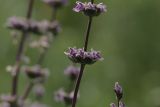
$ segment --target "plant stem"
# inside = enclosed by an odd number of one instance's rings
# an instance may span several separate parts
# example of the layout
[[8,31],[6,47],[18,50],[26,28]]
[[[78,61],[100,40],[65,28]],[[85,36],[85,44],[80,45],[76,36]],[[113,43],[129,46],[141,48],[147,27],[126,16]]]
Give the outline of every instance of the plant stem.
[[[20,41],[19,46],[16,57],[15,72],[14,70],[15,74],[13,75],[12,86],[12,91],[11,92],[12,96],[16,96],[17,94],[18,84],[18,80],[20,69],[21,58],[23,53],[25,41],[27,37],[28,33],[27,31],[23,31],[22,34],[21,40]],[[30,0],[29,2],[26,18],[29,20],[31,17],[33,8],[34,0]],[[15,102],[11,104],[11,107],[16,107],[16,100]]]
[[[76,105],[77,100],[77,96],[81,81],[83,74],[83,72],[85,68],[85,64],[81,64],[80,72],[77,80],[76,83],[74,94],[74,96],[72,102],[72,107],[75,107]],[[90,31],[91,29],[92,21],[92,17],[89,17],[87,28],[87,30],[85,38],[84,47],[84,51],[87,51],[88,44]]]
[[94,2],[94,0],[91,0],[92,5]]
[[117,107],[119,107],[119,102],[121,101],[117,100]]
[[[33,81],[32,83],[31,81],[26,88],[26,89],[22,97],[23,102],[28,96],[34,85]],[[46,54],[48,50],[49,49],[45,49],[40,55],[37,62],[38,65],[42,65],[42,63],[44,60]],[[57,11],[53,10],[51,19],[52,21],[55,20],[56,16],[56,12]]]
[[92,17],[89,17],[88,25],[85,39],[84,47],[84,51],[87,51],[88,44],[90,32],[92,21]]
[[75,107],[76,106],[77,96],[80,84],[83,74],[83,73],[85,66],[83,63],[81,66],[79,75],[77,80],[75,89],[74,94],[74,96],[72,102],[72,107]]
[[23,93],[22,100],[24,101],[28,96],[34,85],[34,83],[32,82],[30,82],[25,90],[24,95]]

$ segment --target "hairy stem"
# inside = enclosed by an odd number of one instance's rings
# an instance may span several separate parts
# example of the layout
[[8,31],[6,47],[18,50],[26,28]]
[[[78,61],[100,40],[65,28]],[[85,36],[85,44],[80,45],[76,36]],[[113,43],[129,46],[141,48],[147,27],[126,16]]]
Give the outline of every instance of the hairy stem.
[[[16,58],[16,62],[15,66],[16,68],[14,72],[16,74],[13,75],[12,86],[12,91],[11,92],[12,96],[17,96],[18,82],[18,80],[20,69],[21,58],[23,53],[25,42],[25,41],[27,37],[28,33],[29,32],[25,31],[21,33],[23,34],[22,35],[19,45],[17,52]],[[34,0],[30,0],[29,2],[26,18],[29,20],[31,17],[33,8]],[[11,107],[16,107],[16,105],[17,104],[13,103],[12,102]]]
[[76,106],[77,96],[79,89],[80,84],[83,74],[83,70],[84,72],[85,65],[82,64],[81,66],[79,75],[77,80],[75,89],[74,94],[73,100],[72,103],[72,107],[75,107]]
[[[13,83],[12,90],[12,94],[14,97],[17,93],[17,85],[20,68],[20,66],[21,58],[23,53],[25,41],[28,34],[27,30],[26,32],[25,30],[23,33],[22,31],[22,36],[20,42],[18,50],[16,57],[16,68],[15,75],[13,77]],[[30,0],[28,9],[27,14],[26,18],[27,16],[27,19],[30,19],[32,11],[33,3],[34,0]]]
[[84,51],[87,51],[88,44],[90,32],[92,21],[92,17],[89,17],[89,19],[87,29],[85,40],[84,47]]
[[118,98],[117,103],[117,107],[119,107],[119,102],[120,102]]
[[[83,72],[85,68],[85,64],[81,64],[80,72],[77,80],[76,83],[74,94],[74,96],[72,102],[72,107],[75,107],[76,105],[77,100],[77,96],[81,81],[83,74]],[[87,30],[85,38],[84,47],[84,51],[87,51],[88,44],[90,31],[91,30],[92,18],[93,17],[89,17],[87,28]]]

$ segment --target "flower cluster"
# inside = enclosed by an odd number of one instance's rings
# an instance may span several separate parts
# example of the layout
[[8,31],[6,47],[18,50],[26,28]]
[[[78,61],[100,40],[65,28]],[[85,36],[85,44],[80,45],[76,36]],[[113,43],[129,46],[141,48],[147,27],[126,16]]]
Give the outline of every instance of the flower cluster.
[[[125,104],[121,101],[123,94],[123,90],[121,86],[120,86],[118,82],[116,82],[114,88],[114,92],[115,92],[118,103],[118,107],[125,107]],[[112,103],[111,102],[110,107],[117,107],[116,104]]]
[[[32,15],[33,10],[34,8],[35,0],[28,0],[28,8],[27,10],[26,17],[18,17],[14,16],[8,19],[7,23],[7,27],[12,30],[12,36],[15,42],[15,40],[19,43],[18,48],[15,60],[15,64],[12,66],[7,66],[7,71],[11,72],[12,76],[12,86],[11,95],[4,95],[0,97],[1,102],[0,103],[0,107],[47,107],[46,105],[41,103],[43,97],[45,93],[45,88],[44,90],[43,84],[48,76],[49,74],[48,69],[46,69],[42,68],[42,63],[44,60],[44,58],[49,47],[53,39],[60,31],[60,26],[56,19],[57,8],[58,8],[66,4],[68,0],[43,0],[44,2],[52,7],[52,11],[51,18],[53,20],[47,21],[49,20],[36,21],[38,20],[33,20]],[[28,66],[29,62],[29,58],[25,56],[24,50],[27,46],[28,49],[28,43],[31,47],[43,49],[37,56],[38,56],[36,63],[32,66]],[[24,90],[24,92],[20,94],[20,93],[18,89],[19,82],[19,78],[21,71],[24,71],[28,78],[27,84],[23,90]],[[32,102],[31,100],[27,100],[32,90],[32,89],[37,101]],[[65,100],[69,101],[68,100],[70,97],[70,95],[65,97]],[[32,34],[38,36],[36,37],[32,37]],[[21,35],[20,39],[19,35]]]
[[49,74],[48,69],[43,69],[39,66],[38,65],[30,67],[26,67],[25,66],[24,71],[30,79],[42,78],[46,77],[44,78],[48,77]]
[[72,65],[68,66],[64,71],[64,74],[68,76],[70,76],[68,77],[72,80],[76,80],[79,74],[80,70],[80,68],[78,67],[76,67]]
[[79,49],[75,48],[69,48],[67,52],[64,53],[68,56],[69,59],[75,63],[86,64],[92,64],[100,60],[104,60],[103,59],[99,51],[94,51],[92,48],[90,52],[83,51],[85,50],[80,48]]
[[16,96],[12,96],[8,94],[4,94],[0,96],[0,100],[4,102],[12,103],[13,102],[16,100]]
[[36,98],[39,99],[43,97],[45,93],[45,89],[43,85],[41,84],[36,84],[33,89],[33,92]]
[[49,48],[50,46],[50,44],[53,38],[51,37],[53,36],[47,37],[49,36],[42,36],[38,39],[40,40],[35,40],[30,43],[30,47],[33,48],[39,48],[40,50],[41,52],[41,50],[44,51],[44,50]]
[[45,3],[56,9],[65,5],[68,3],[68,0],[43,0]]
[[22,31],[26,31],[31,32],[37,34],[46,34],[50,32],[56,35],[60,30],[60,27],[57,21],[51,22],[50,22],[46,20],[38,22],[38,21],[31,20],[27,20],[23,18],[17,17],[14,16],[14,17],[9,18],[7,24],[7,26],[8,28]]
[[89,2],[82,3],[82,2],[77,1],[76,4],[76,6],[72,9],[76,12],[83,12],[85,15],[90,16],[97,16],[101,14],[102,13],[107,11],[106,6],[102,3],[96,4]]
[[73,91],[69,93],[65,91],[63,90],[65,89],[59,89],[58,91],[54,93],[54,97],[55,101],[60,102],[65,102],[66,105],[70,105],[72,103],[73,95]]
[[75,64],[69,66],[64,70],[64,74],[69,77],[71,83],[68,88],[65,89],[65,90],[62,88],[61,88],[57,91],[54,93],[54,98],[56,102],[63,102],[67,105],[71,105],[72,104],[73,96],[74,93],[73,88],[74,84],[78,77],[80,70],[80,68],[75,66]]

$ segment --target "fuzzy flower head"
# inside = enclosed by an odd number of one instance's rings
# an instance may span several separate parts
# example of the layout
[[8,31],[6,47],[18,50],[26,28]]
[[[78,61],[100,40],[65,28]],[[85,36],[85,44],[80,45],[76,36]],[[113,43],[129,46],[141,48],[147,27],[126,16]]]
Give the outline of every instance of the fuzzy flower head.
[[23,30],[21,31],[23,31],[28,29],[29,25],[27,24],[25,19],[19,17],[13,16],[14,17],[10,17],[7,22],[7,27],[11,29]]
[[69,59],[75,63],[86,64],[92,64],[100,60],[104,60],[103,59],[99,51],[94,51],[92,48],[90,52],[83,51],[85,50],[80,48],[79,49],[75,48],[69,48],[68,51],[65,52],[65,53],[68,57]]
[[72,80],[76,80],[79,74],[80,70],[80,68],[78,67],[76,67],[72,65],[68,67],[64,70],[64,74],[68,76],[70,76],[68,77]]
[[42,98],[43,97],[45,93],[45,89],[43,85],[41,84],[36,84],[33,89],[33,92],[37,98]]
[[82,12],[86,15],[91,17],[101,15],[99,14],[103,13],[107,11],[106,7],[107,6],[102,3],[96,4],[89,2],[87,2],[83,3],[78,1],[77,0],[76,5],[73,9],[73,11],[78,12]]
[[43,0],[44,2],[52,7],[57,9],[58,8],[59,8],[67,4],[68,2],[68,0]]
[[12,96],[8,94],[4,94],[0,96],[0,101],[5,102],[11,103],[15,101],[16,100],[16,96]]
[[111,102],[110,107],[116,107],[116,106],[113,102],[112,104]]
[[[68,92],[64,91],[64,89],[59,89],[58,91],[54,93],[54,97],[55,101],[59,102],[63,102],[67,105],[73,104],[72,103],[73,98],[74,94],[74,91]],[[78,99],[79,97],[79,92],[78,94]]]
[[24,18],[16,17],[15,16],[10,18],[9,18],[7,22],[7,26],[8,28],[20,31],[26,31],[40,35],[51,33],[51,34],[56,35],[59,33],[60,29],[59,23],[56,21],[50,22],[46,20],[40,21],[28,20]]
[[44,69],[37,65],[29,67],[24,67],[24,71],[28,77],[28,78],[33,79],[45,78],[48,77],[49,73],[48,69],[45,69],[44,67]]
[[56,102],[60,102],[64,101],[64,97],[66,96],[66,91],[65,93],[64,89],[60,89],[54,93],[54,98]]
[[119,103],[119,107],[125,107],[125,104],[124,103],[120,101]]
[[118,82],[116,82],[115,85],[114,89],[116,96],[118,100],[122,100],[121,99],[123,95],[123,90],[121,86],[120,86]]

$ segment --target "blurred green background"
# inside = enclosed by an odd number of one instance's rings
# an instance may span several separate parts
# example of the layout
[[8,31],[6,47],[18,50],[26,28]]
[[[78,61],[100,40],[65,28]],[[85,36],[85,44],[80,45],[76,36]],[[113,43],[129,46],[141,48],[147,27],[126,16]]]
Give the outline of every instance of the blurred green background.
[[[97,50],[101,50],[105,61],[96,63],[92,66],[87,66],[85,71],[80,90],[80,98],[77,107],[109,107],[110,102],[116,102],[113,90],[114,83],[118,80],[123,87],[125,95],[124,96],[124,102],[126,102],[127,107],[160,107],[160,43],[160,0],[94,0],[97,2],[103,2],[107,4],[108,12],[94,19],[92,30],[89,42],[89,47]],[[85,29],[86,27],[87,19],[84,15],[75,13],[71,10],[75,3],[75,0],[70,0],[69,5],[58,12],[58,18],[63,29],[58,38],[57,37],[48,53],[43,66],[50,69],[51,73],[50,77],[45,86],[47,91],[45,95],[44,102],[54,107],[64,107],[64,104],[56,103],[53,99],[53,91],[68,85],[68,79],[63,75],[63,71],[70,63],[70,62],[63,53],[68,47],[73,46],[82,47]],[[8,17],[13,16],[25,16],[28,0],[0,0],[0,93],[8,93],[11,89],[11,75],[5,71],[6,66],[14,64],[14,61],[17,47],[14,44],[13,46],[9,30],[5,28],[5,24]],[[34,9],[33,17],[38,20],[50,18],[51,10],[48,6],[41,2],[41,0],[37,0]],[[20,85],[20,91],[23,91],[23,88],[26,84],[26,77],[21,74]],[[32,58],[34,64],[37,57],[37,51],[32,51],[25,53]]]

